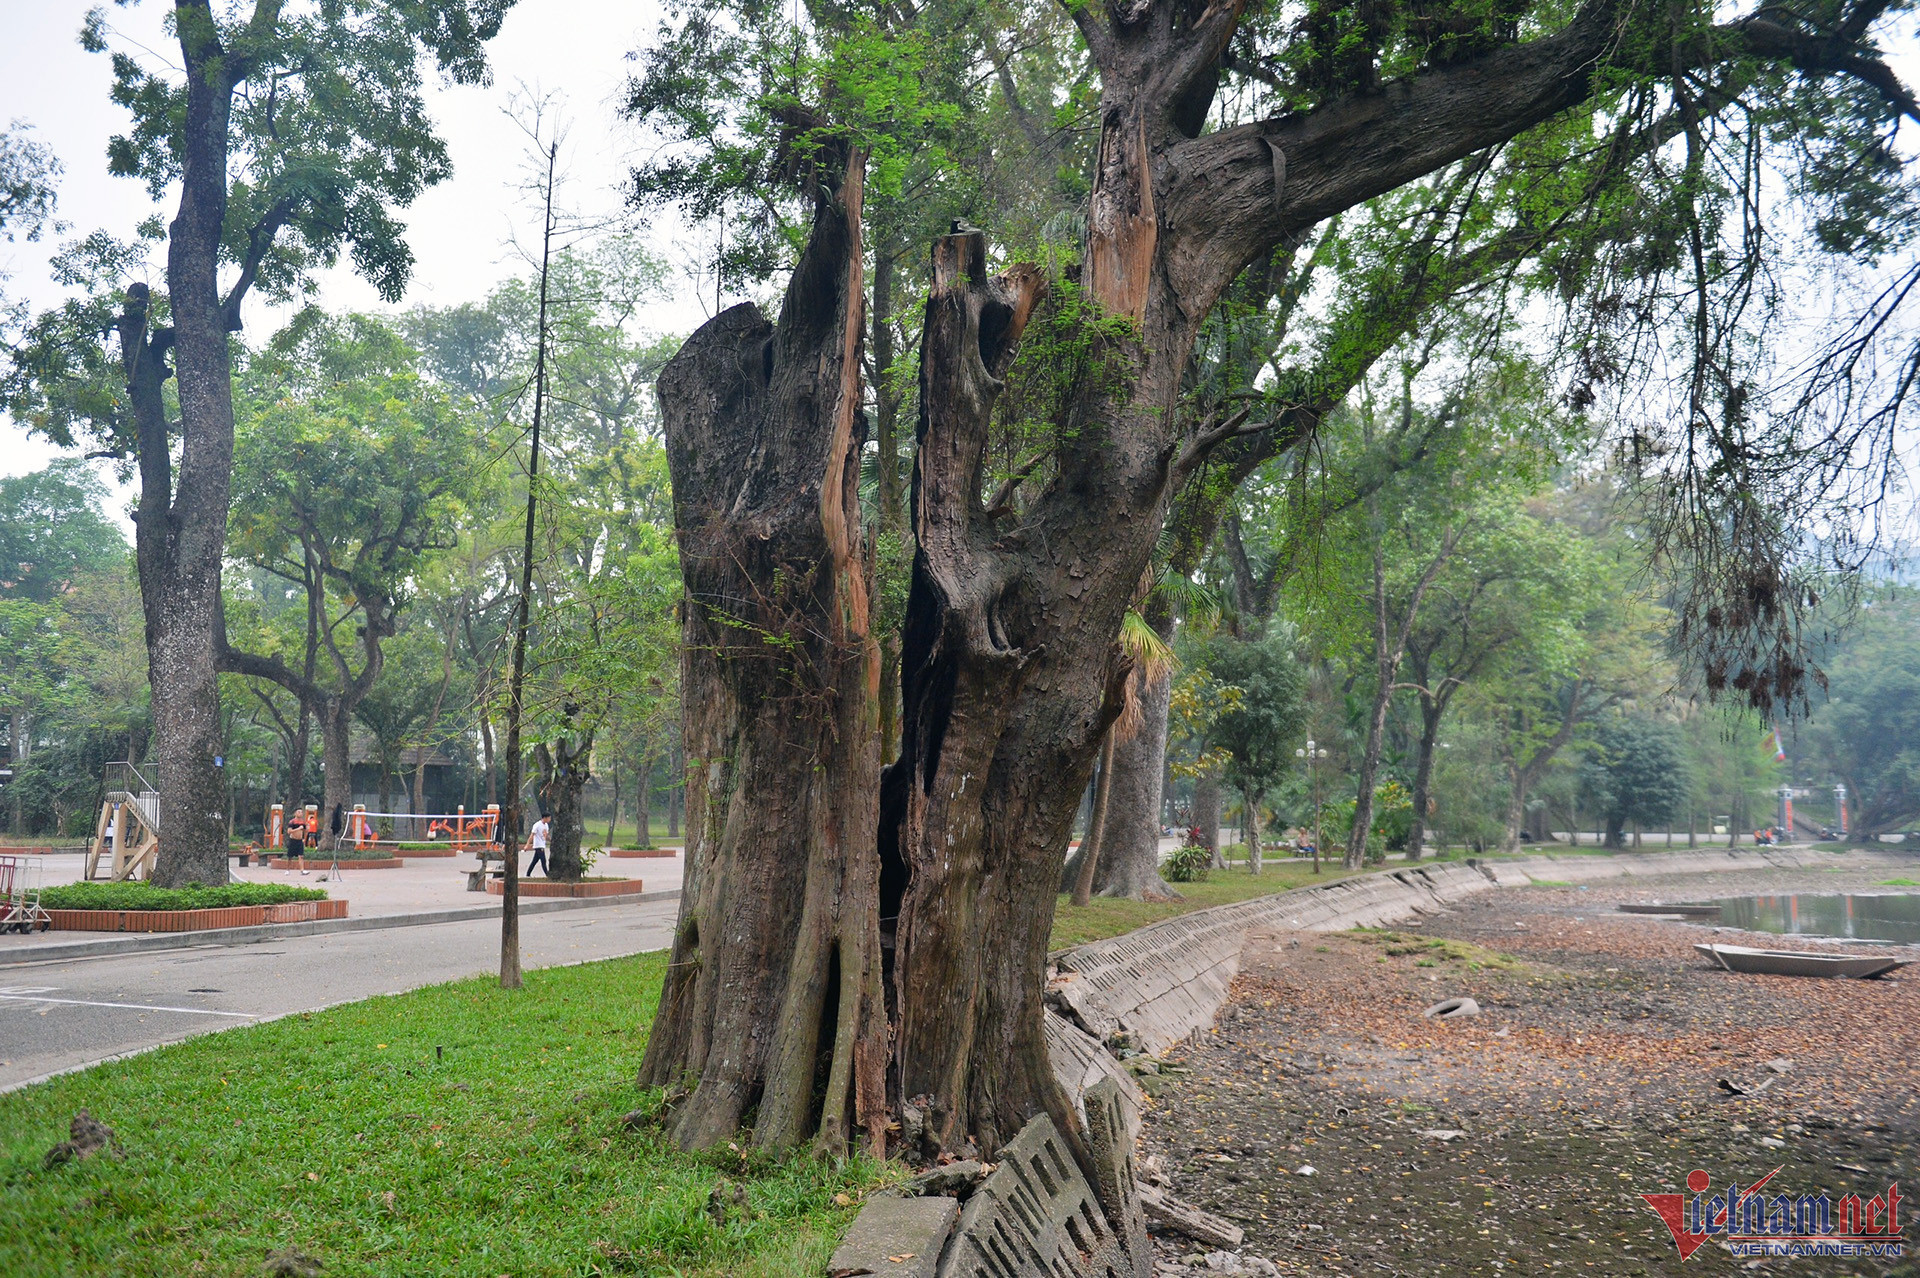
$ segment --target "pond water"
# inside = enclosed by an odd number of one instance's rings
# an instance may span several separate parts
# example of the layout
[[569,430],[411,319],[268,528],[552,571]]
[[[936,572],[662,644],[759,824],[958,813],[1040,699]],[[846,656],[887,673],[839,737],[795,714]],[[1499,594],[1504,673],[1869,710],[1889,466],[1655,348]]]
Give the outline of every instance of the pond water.
[[1881,895],[1778,895],[1726,898],[1720,900],[1722,925],[1778,934],[1796,934],[1920,944],[1920,893],[1894,893]]

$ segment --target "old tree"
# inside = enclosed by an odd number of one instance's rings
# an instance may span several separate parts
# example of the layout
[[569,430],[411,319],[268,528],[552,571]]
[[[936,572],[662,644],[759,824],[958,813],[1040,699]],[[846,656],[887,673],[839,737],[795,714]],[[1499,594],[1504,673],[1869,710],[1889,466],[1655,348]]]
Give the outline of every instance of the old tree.
[[[143,182],[156,204],[177,189],[175,216],[142,229],[165,240],[164,288],[137,281],[144,254],[96,235],[67,259],[67,282],[90,287],[91,296],[38,318],[14,351],[4,390],[14,417],[64,445],[88,434],[105,453],[137,462],[136,558],[146,626],[155,756],[163,760],[156,883],[221,882],[226,876],[227,787],[219,769],[222,571],[234,458],[233,339],[254,291],[287,298],[344,252],[387,300],[400,298],[413,261],[392,212],[450,173],[445,147],[427,119],[422,80],[430,60],[454,81],[474,83],[488,76],[484,42],[496,34],[511,0],[433,0],[402,4],[259,1],[241,7],[175,0],[168,15],[178,46],[176,66],[117,47],[104,7],[89,14],[80,39],[93,52],[112,51],[113,99],[133,116],[129,129],[106,147],[110,171]],[[101,351],[102,330],[114,336],[118,352]]]
[[[1025,261],[995,273],[984,233],[960,225],[933,245],[921,333],[911,581],[901,637],[899,758],[881,772],[876,651],[855,485],[862,440],[862,145],[832,146],[836,61],[820,59],[818,109],[783,95],[768,116],[811,149],[788,169],[812,210],[811,231],[773,325],[751,304],[725,311],[696,333],[660,380],[687,594],[688,877],[671,970],[642,1078],[668,1088],[668,1119],[682,1144],[707,1146],[746,1124],[766,1148],[873,1133],[911,1106],[910,1152],[996,1148],[1038,1112],[1077,1132],[1073,1106],[1050,1072],[1042,1031],[1042,973],[1066,838],[1129,670],[1117,636],[1145,586],[1173,504],[1201,474],[1215,485],[1197,516],[1205,545],[1233,482],[1290,444],[1438,299],[1491,271],[1546,259],[1570,297],[1610,270],[1592,212],[1609,187],[1684,149],[1673,199],[1607,234],[1667,247],[1639,268],[1699,295],[1690,417],[1676,429],[1726,458],[1721,484],[1745,496],[1737,370],[1724,360],[1709,219],[1711,123],[1747,92],[1774,104],[1742,126],[1790,135],[1796,101],[1842,104],[1860,154],[1915,104],[1875,52],[1878,1],[1758,11],[1717,24],[1708,11],[1593,0],[1574,11],[1312,3],[1297,24],[1240,3],[1093,0],[1068,6],[1098,86],[1098,134],[1076,263],[1059,273]],[[1317,225],[1442,172],[1466,175],[1428,207],[1453,215],[1463,186],[1538,183],[1524,207],[1429,218],[1421,272],[1441,239],[1481,253],[1384,293],[1332,377],[1241,399],[1197,394],[1196,343],[1237,281],[1279,277]],[[1011,474],[988,456],[997,398],[1044,322],[1047,358],[1064,369],[1046,461]],[[1736,618],[1732,676],[1790,690],[1757,632],[1775,617]],[[1216,100],[1224,86],[1261,86],[1271,113],[1234,123]],[[1588,326],[1589,397],[1623,324]],[[809,38],[828,48],[877,37],[824,16]],[[1635,303],[1614,275],[1609,315]],[[1498,158],[1531,147],[1538,170]]]

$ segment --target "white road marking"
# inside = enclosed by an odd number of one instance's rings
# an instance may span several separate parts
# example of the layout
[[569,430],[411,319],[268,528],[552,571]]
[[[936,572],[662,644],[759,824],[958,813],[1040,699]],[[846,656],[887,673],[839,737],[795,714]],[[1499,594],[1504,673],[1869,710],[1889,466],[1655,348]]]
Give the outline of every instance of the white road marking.
[[0,999],[16,1001],[98,1007],[130,1010],[209,1015],[255,1019],[254,1014],[206,1009],[133,1004],[71,999],[49,998],[43,996],[6,993],[0,993]]

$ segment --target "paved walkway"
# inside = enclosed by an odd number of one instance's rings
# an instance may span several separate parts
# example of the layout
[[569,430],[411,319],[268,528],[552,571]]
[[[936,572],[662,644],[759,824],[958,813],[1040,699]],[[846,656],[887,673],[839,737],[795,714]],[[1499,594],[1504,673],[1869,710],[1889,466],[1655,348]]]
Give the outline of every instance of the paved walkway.
[[[491,918],[413,927],[289,937],[248,945],[209,944],[157,952],[18,964],[0,968],[0,1090],[196,1034],[498,970],[499,922]],[[678,908],[677,898],[529,915],[521,920],[523,966],[533,968],[608,958],[667,947]]]
[[[349,919],[363,920],[484,907],[497,910],[498,897],[467,891],[467,875],[480,864],[472,855],[452,857],[400,859],[404,864],[392,869],[339,871],[340,881],[322,881],[328,861],[313,858],[313,869],[303,877],[298,871],[270,869],[256,865],[233,871],[241,881],[286,883],[320,888],[349,902]],[[621,875],[641,880],[648,895],[680,890],[684,853],[662,858],[603,858],[593,867],[595,875]],[[66,946],[116,935],[96,932],[51,931],[28,936],[0,935],[0,962],[30,949]],[[42,885],[79,882],[84,872],[84,854],[54,854],[40,859]],[[523,904],[544,900],[526,895]]]

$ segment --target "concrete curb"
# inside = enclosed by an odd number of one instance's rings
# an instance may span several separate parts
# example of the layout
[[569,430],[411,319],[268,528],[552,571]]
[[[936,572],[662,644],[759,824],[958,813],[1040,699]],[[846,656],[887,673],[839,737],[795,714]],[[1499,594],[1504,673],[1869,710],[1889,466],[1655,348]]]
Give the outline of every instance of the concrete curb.
[[[478,906],[400,914],[253,926],[195,932],[136,934],[104,939],[0,950],[0,967],[61,961],[70,959],[216,945],[242,945],[314,934],[379,930],[501,917],[502,907],[497,902]],[[612,897],[530,900],[520,902],[520,915],[677,899],[679,888]]]

